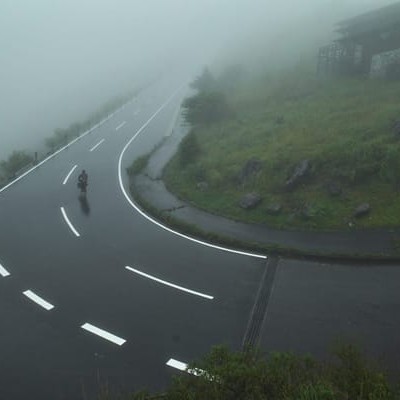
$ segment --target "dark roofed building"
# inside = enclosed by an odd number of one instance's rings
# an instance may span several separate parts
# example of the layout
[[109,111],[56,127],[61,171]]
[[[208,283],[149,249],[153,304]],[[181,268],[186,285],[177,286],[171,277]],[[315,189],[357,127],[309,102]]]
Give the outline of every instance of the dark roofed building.
[[318,70],[320,74],[326,75],[335,74],[360,74],[364,75],[400,77],[400,2],[358,16],[338,23],[336,31],[340,36],[335,42],[320,49]]

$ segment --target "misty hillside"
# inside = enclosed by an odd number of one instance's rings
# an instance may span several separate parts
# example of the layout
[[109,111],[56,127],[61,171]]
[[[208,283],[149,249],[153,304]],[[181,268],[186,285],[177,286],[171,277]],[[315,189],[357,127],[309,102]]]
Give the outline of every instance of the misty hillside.
[[[400,222],[400,204],[398,199],[400,184],[400,82],[359,79],[318,80],[313,72],[295,70],[254,80],[241,81],[233,88],[225,89],[220,85],[216,90],[223,91],[228,112],[212,123],[199,120],[164,173],[168,187],[180,196],[207,210],[239,220],[263,223],[276,227],[297,228],[342,229],[352,227],[369,227],[398,226]],[[355,218],[356,209],[367,205],[370,211],[369,216],[359,219]],[[248,194],[252,194],[256,204],[246,209],[239,205]],[[193,118],[188,100],[185,115]],[[305,174],[296,182],[296,172]]]

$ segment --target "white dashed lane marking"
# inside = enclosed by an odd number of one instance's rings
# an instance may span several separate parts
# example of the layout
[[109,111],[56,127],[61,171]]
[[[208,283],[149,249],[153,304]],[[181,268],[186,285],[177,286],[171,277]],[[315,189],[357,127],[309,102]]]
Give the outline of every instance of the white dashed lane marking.
[[166,365],[184,372],[186,372],[189,374],[197,376],[207,375],[206,371],[199,369],[188,369],[188,364],[185,363],[171,358],[166,364]]
[[60,208],[65,221],[69,227],[76,237],[80,237],[80,235],[79,233],[72,224],[69,219],[65,211],[64,207],[62,207]]
[[65,178],[63,182],[63,185],[67,185],[65,184],[69,181],[68,180],[74,171],[77,167],[77,165],[73,166],[72,168]]
[[23,292],[24,295],[34,302],[48,311],[54,308],[54,305],[51,304],[30,290],[27,290]]
[[116,127],[116,131],[117,131],[123,127],[126,123],[126,121],[123,122],[119,125]]
[[103,338],[120,346],[122,346],[126,341],[126,340],[119,337],[106,331],[91,324],[87,323],[85,323],[80,327],[87,331],[99,336]]
[[0,274],[3,278],[4,277],[10,276],[10,274],[0,263]]
[[89,150],[91,151],[89,152],[92,152],[100,146],[105,140],[104,138]]
[[149,279],[162,284],[190,294],[205,298],[209,300],[213,300],[214,298],[215,297],[205,294],[189,289],[179,286],[170,282],[165,281],[148,274],[142,272],[136,269],[126,266],[125,268],[130,271]]
[[188,366],[187,364],[174,359],[170,359],[166,364],[166,365],[179,370],[182,371],[186,371]]

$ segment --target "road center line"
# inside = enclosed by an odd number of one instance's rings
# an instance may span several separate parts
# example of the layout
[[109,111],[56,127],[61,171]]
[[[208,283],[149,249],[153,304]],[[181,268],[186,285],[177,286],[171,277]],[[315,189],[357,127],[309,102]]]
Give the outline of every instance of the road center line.
[[126,123],[126,121],[122,122],[119,126],[116,127],[116,131],[117,131],[123,127]]
[[67,185],[65,184],[69,181],[68,180],[74,171],[77,167],[77,165],[73,166],[73,167],[67,175],[63,182],[63,185]]
[[0,274],[3,278],[4,277],[10,276],[10,274],[0,263]]
[[185,288],[169,282],[162,280],[151,275],[147,274],[135,269],[128,266],[124,267],[130,271],[147,278],[170,287],[186,292],[190,294],[205,298],[209,300],[213,300],[215,298],[212,296],[208,295],[195,291]]
[[74,236],[80,237],[80,235],[79,233],[74,227],[70,221],[65,211],[64,207],[60,207],[61,211],[64,218],[64,219],[73,233],[76,235]]
[[49,311],[50,310],[54,308],[54,305],[51,304],[43,299],[39,296],[34,293],[34,292],[30,290],[27,290],[22,293],[31,300],[45,309]]
[[192,375],[197,376],[201,376],[206,374],[207,373],[203,370],[199,369],[188,369],[188,364],[182,362],[171,358],[166,364],[166,365],[184,372],[186,372]]
[[105,141],[104,137],[103,139],[90,149],[90,152],[92,152],[98,147]]
[[99,336],[120,346],[122,346],[126,341],[127,340],[121,338],[102,329],[88,323],[85,323],[80,327],[87,331]]

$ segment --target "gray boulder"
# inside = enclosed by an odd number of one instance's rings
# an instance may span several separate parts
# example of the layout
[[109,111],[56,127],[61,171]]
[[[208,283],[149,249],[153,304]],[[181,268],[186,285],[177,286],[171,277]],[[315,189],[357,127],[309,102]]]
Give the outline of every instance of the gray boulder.
[[297,165],[294,172],[291,177],[287,180],[285,186],[287,190],[291,190],[295,188],[298,184],[302,182],[309,172],[310,168],[310,164],[309,160],[303,160],[302,162]]
[[300,213],[301,217],[305,219],[311,219],[317,216],[317,210],[313,206],[309,204],[305,204],[301,210]]
[[262,199],[260,195],[258,193],[252,192],[254,193],[249,193],[245,195],[241,198],[239,202],[239,206],[244,209],[252,209],[256,207],[260,204]]
[[282,205],[278,203],[273,203],[275,204],[271,204],[267,207],[266,212],[271,215],[279,215],[282,210]]
[[364,217],[365,216],[369,214],[371,209],[370,205],[367,203],[363,203],[356,208],[353,213],[353,217],[358,218]]

